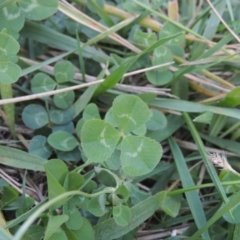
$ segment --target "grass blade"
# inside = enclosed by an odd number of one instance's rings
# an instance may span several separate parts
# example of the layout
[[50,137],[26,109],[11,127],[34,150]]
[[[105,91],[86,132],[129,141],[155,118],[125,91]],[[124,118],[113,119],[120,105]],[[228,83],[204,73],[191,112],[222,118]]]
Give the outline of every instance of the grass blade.
[[194,140],[198,147],[200,153],[202,157],[205,164],[206,169],[207,169],[210,176],[222,199],[226,204],[228,200],[228,199],[222,186],[221,182],[220,182],[217,174],[215,169],[209,159],[202,141],[192,121],[187,113],[183,112],[183,116],[188,126],[192,136]]
[[194,240],[198,239],[198,238],[201,234],[219,219],[226,213],[232,209],[233,207],[239,203],[240,196],[240,192],[234,194],[228,202],[214,214],[214,216],[208,220],[206,224],[193,235],[189,240]]
[[[191,187],[195,185],[188,168],[185,160],[181,151],[179,147],[175,141],[171,136],[169,139],[169,143],[178,171],[183,187],[186,188]],[[198,229],[202,228],[206,223],[206,219],[202,206],[202,204],[198,195],[197,191],[194,191],[190,192],[185,192],[186,196],[189,206]],[[207,230],[206,232],[202,233],[202,237],[205,239],[210,239],[208,232]]]
[[210,112],[223,115],[230,117],[237,118],[235,119],[240,119],[240,112],[238,109],[209,106],[197,103],[182,100],[158,98],[152,102],[151,103],[152,106],[160,107],[161,108],[179,111],[184,112],[190,112],[194,113],[199,112]]
[[2,146],[0,146],[0,163],[4,165],[18,168],[23,169],[25,169],[37,171],[45,171],[43,165],[48,161],[44,159],[30,154],[26,152],[16,149],[8,147]]

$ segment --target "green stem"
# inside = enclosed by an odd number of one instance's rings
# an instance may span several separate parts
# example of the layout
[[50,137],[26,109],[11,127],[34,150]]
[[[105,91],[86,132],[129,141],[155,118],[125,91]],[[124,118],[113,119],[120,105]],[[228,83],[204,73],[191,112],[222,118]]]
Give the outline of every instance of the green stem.
[[[167,193],[167,196],[173,196],[181,194],[186,192],[202,189],[207,188],[214,187],[216,186],[212,183],[208,183],[208,184],[197,185],[192,187],[181,189],[175,190]],[[240,184],[240,180],[235,180],[237,181],[230,181],[222,182],[222,184],[223,186],[234,185]]]
[[24,223],[18,230],[13,238],[13,240],[21,240],[23,236],[28,229],[34,221],[38,218],[40,214],[56,203],[64,198],[76,195],[85,196],[83,197],[93,198],[98,196],[102,194],[111,193],[115,192],[115,188],[107,188],[97,193],[90,194],[79,191],[72,191],[64,193],[52,199],[43,205],[34,212]]

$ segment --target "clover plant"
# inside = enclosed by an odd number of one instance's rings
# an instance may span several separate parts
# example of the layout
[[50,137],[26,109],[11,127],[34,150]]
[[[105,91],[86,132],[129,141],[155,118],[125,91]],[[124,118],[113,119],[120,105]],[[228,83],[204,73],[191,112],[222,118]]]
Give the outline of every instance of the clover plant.
[[78,134],[80,137],[83,150],[88,159],[92,162],[99,163],[107,162],[109,158],[113,155],[114,151],[120,151],[120,159],[122,168],[125,173],[130,176],[137,176],[146,174],[153,170],[161,158],[162,152],[161,146],[156,141],[138,134],[137,130],[142,127],[146,127],[146,124],[152,126],[151,121],[148,122],[151,112],[146,104],[139,97],[132,95],[121,95],[116,97],[110,110],[112,114],[108,114],[108,121],[95,118],[94,116],[89,120],[84,123],[81,130]]
[[[150,109],[144,101],[148,102],[154,96],[142,95],[137,96],[124,94],[116,97],[103,119],[96,104],[92,103],[88,104],[82,113],[82,117],[77,122],[74,136],[73,121],[74,114],[70,114],[71,106],[65,109],[54,106],[54,101],[51,102],[50,112],[41,104],[31,104],[25,107],[23,114],[23,121],[29,127],[36,130],[51,126],[52,132],[46,136],[36,135],[29,143],[29,153],[48,158],[55,152],[59,159],[52,159],[44,165],[47,178],[49,202],[54,201],[49,210],[44,226],[32,225],[31,231],[36,228],[39,232],[39,237],[45,231],[45,239],[54,239],[61,236],[65,239],[75,236],[83,236],[87,239],[94,239],[94,230],[89,221],[91,215],[94,221],[102,218],[111,219],[119,226],[126,227],[136,216],[130,207],[141,202],[152,195],[144,192],[131,183],[131,179],[150,173],[160,161],[162,154],[161,144],[145,136],[145,132],[157,130],[165,127],[167,123],[165,116],[154,109]],[[40,73],[34,76],[31,83],[33,93],[49,91],[68,79],[64,74],[59,74],[62,68],[55,67],[55,76],[56,82],[48,75]],[[80,155],[75,153],[80,150],[84,163],[71,171],[62,160],[80,160]],[[8,205],[18,198],[11,191],[7,196]],[[94,166],[93,170],[83,174],[86,166]],[[44,79],[45,88],[39,83],[38,78]],[[56,209],[61,208],[62,214],[56,216]],[[50,105],[49,99],[45,98],[41,100]],[[166,205],[164,211],[172,213]],[[62,121],[69,126],[61,127]],[[150,213],[144,213],[143,218],[147,217]],[[14,226],[17,222],[11,222],[10,227]],[[29,212],[32,205],[29,203]],[[70,113],[63,115],[64,111]],[[70,199],[66,198],[72,194]],[[68,62],[65,66],[69,67]],[[29,231],[26,236],[30,235]]]

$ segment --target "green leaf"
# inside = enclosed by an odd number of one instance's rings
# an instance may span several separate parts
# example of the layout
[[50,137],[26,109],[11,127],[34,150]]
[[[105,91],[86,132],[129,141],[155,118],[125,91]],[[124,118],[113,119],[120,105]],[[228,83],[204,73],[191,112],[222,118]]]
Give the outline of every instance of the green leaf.
[[70,107],[64,110],[53,107],[50,111],[50,120],[55,124],[60,125],[64,125],[72,121],[74,117],[74,110],[73,106]]
[[42,166],[48,161],[44,159],[30,154],[20,150],[8,147],[2,146],[0,146],[0,163],[4,165],[13,167],[23,169],[38,171],[44,171],[44,167]]
[[52,149],[47,142],[47,138],[45,136],[37,135],[33,137],[29,143],[29,145],[28,152],[32,154],[33,155],[38,156],[43,158],[48,159],[52,153]]
[[104,205],[104,210],[101,206],[100,203],[99,199],[100,201],[100,196],[98,197],[92,198],[88,203],[88,211],[90,212],[94,215],[98,217],[104,216],[103,215],[107,212],[108,212],[107,208],[106,210]]
[[221,100],[219,104],[220,106],[229,107],[233,108],[239,105],[240,105],[240,87],[238,87],[232,90],[232,91],[227,93],[223,99]]
[[95,85],[88,87],[84,92],[78,99],[79,100],[75,101],[74,105],[75,115],[74,117],[78,116],[85,108],[88,103],[92,97],[94,93],[98,86],[99,85]]
[[120,168],[121,164],[120,159],[120,151],[116,149],[115,150],[111,156],[107,159],[103,165],[106,165],[108,169],[112,170],[116,170]]
[[154,70],[146,72],[146,74],[148,81],[154,85],[159,86],[160,86],[164,85],[168,83],[172,80],[173,74],[171,71],[167,70],[163,72],[158,72],[157,70]]
[[48,123],[48,115],[45,109],[41,105],[35,104],[31,104],[27,106],[26,106],[23,111],[22,114],[22,119],[25,125],[30,128],[33,129],[37,129],[42,127]]
[[156,131],[148,131],[146,135],[146,136],[156,140],[156,141],[160,142],[166,139],[170,136],[184,124],[184,120],[181,117],[171,114],[167,116],[167,124],[166,128]]
[[47,18],[54,14],[57,11],[58,7],[58,0],[53,0],[49,1],[43,0],[22,0],[18,3],[21,9],[25,14],[26,18],[27,18],[30,20],[35,20],[39,21]]
[[101,119],[97,105],[93,103],[89,103],[91,104],[88,104],[85,108],[83,112],[83,117],[84,121],[85,121],[96,118],[99,119]]
[[61,131],[67,132],[71,134],[75,133],[74,132],[74,127],[73,122],[70,122],[64,125],[53,125],[52,128],[52,132]]
[[45,204],[47,199],[46,199],[42,201],[37,205],[33,207],[29,210],[23,214],[19,216],[13,220],[9,221],[6,226],[6,228],[11,228],[15,226],[29,218],[36,210],[44,204]]
[[[21,74],[21,69],[17,64],[9,62],[0,62],[0,71],[1,77],[0,82],[4,84],[10,84],[16,82],[19,78]],[[1,38],[0,40],[1,42]]]
[[147,105],[138,97],[133,95],[120,95],[114,99],[113,105],[112,107],[112,111],[115,121],[122,132],[127,133],[134,130],[139,128],[142,124],[146,123],[150,115],[150,112]]
[[113,217],[117,224],[121,226],[126,226],[131,220],[131,212],[129,208],[125,206],[117,206],[113,208]]
[[[18,42],[11,36],[5,33],[1,32],[0,35],[0,60],[7,59],[15,55],[19,52],[20,48],[20,46]],[[1,68],[2,70],[2,67]]]
[[181,204],[181,200],[182,196],[181,195],[178,195],[174,196],[167,196],[165,200],[162,205],[161,209],[170,216],[172,217],[176,217],[178,215],[180,208]]
[[123,201],[121,202],[126,202],[129,198],[130,194],[128,188],[124,185],[120,185],[116,190],[114,194],[115,194]]
[[17,199],[19,195],[17,190],[16,190],[11,186],[4,186],[3,188],[1,200],[1,209],[4,209],[4,207],[8,206],[8,205],[17,200]]
[[144,136],[145,135],[147,131],[146,124],[141,125],[139,128],[138,128],[131,132],[135,135],[142,136]]
[[62,228],[58,228],[52,235],[48,240],[68,240],[68,238],[65,232],[65,231],[62,230]]
[[235,224],[234,228],[234,232],[232,238],[232,240],[238,240],[240,237],[240,224]]
[[116,130],[109,124],[106,122],[102,120],[97,119],[93,119],[84,123],[81,133],[82,149],[83,147],[84,152],[88,158],[92,161],[97,162],[101,162],[105,161],[111,156],[114,151],[117,144],[120,138],[120,133]]
[[104,120],[110,124],[111,125],[115,127],[117,127],[117,125],[114,118],[112,110],[112,106],[107,112],[104,117]]
[[[228,222],[232,224],[239,224],[240,222],[240,218],[239,214],[240,208],[240,203],[237,204],[227,212],[223,215],[223,218]],[[235,196],[230,196],[229,199],[230,200]],[[226,204],[222,204],[222,208],[224,205]]]
[[[173,56],[170,50],[166,47],[162,45],[154,49],[153,53],[153,57],[152,64],[154,65],[158,65],[163,64],[169,62],[171,62],[173,60]],[[160,68],[157,70],[153,70],[158,72],[160,72],[158,73],[168,70],[169,67],[167,66],[165,67]]]
[[154,131],[165,128],[167,125],[167,120],[164,114],[158,110],[154,109],[150,109],[150,117],[146,124],[148,130]]
[[[148,71],[146,73],[147,79],[153,84],[159,86],[166,84],[171,81],[173,74],[168,70],[169,66],[165,66],[167,67],[163,67],[156,70]],[[152,65],[158,65],[170,62],[173,60],[173,56],[170,50],[166,47],[162,45],[154,49],[153,56]]]
[[123,139],[121,146],[121,161],[123,169],[123,170],[127,175],[132,176],[138,176],[146,174],[153,170],[157,164],[159,162],[162,155],[162,148],[160,144],[153,140],[145,137],[129,136],[128,136],[124,138]]
[[[69,91],[65,92],[54,95],[53,99],[55,106],[61,109],[66,109],[70,107],[73,103],[75,98],[75,94],[74,91]],[[66,86],[60,86],[62,87],[58,87],[58,89],[64,88]]]
[[39,93],[51,91],[55,89],[56,85],[56,83],[51,77],[44,73],[37,73],[33,78],[31,81],[31,89],[33,93]]
[[166,22],[161,29],[161,31],[159,33],[159,39],[167,37],[172,34],[181,33],[180,35],[174,38],[173,38],[166,42],[166,45],[181,45],[179,46],[184,47],[185,37],[184,39],[184,34],[183,30],[182,30],[176,26],[169,22]]
[[132,217],[130,222],[129,224],[125,226],[121,226],[116,223],[114,219],[111,218],[94,226],[95,238],[95,240],[99,240],[114,239],[118,238],[129,232],[137,227],[154,214],[155,211],[160,208],[166,196],[166,192],[160,192],[154,196],[150,197],[131,208],[130,207]]
[[68,169],[66,164],[62,161],[58,159],[51,159],[49,162],[48,160],[44,167],[48,170],[48,174],[49,172],[52,176],[57,181],[62,185],[63,185],[64,181],[66,178],[68,174]]
[[103,184],[105,186],[110,187],[114,187],[120,183],[120,179],[115,174],[108,170],[103,168],[97,167],[94,168],[94,169],[96,173],[96,177],[97,177],[99,182]]
[[193,119],[193,122],[197,122],[202,123],[211,124],[212,119],[214,115],[212,112],[206,112],[202,114]]
[[56,216],[50,215],[48,219],[48,222],[44,238],[44,240],[48,240],[56,231],[63,223],[67,221],[69,217],[67,216],[69,215],[61,214],[63,215],[58,215]]
[[75,73],[73,65],[70,61],[60,61],[62,62],[58,62],[54,67],[54,74],[57,82],[59,83],[63,83],[68,82],[73,79],[73,77]]
[[67,214],[69,217],[67,222],[65,223],[67,228],[73,230],[77,230],[81,228],[83,223],[83,219],[80,212],[79,211],[76,206],[69,201],[68,203],[64,205],[63,210],[64,214]]
[[142,99],[146,104],[150,104],[157,96],[155,93],[149,92],[144,92],[139,94],[138,93],[138,97]]
[[78,173],[74,172],[69,172],[71,173],[68,173],[66,178],[65,179],[64,184],[64,188],[69,191],[73,190],[77,190],[84,184],[85,180],[83,176]]
[[21,30],[24,24],[24,22],[25,18],[23,13],[18,7],[16,4],[17,3],[12,3],[12,4],[0,10],[0,31],[4,29],[4,28],[17,32]]
[[[45,228],[43,226],[37,225],[31,225],[25,235],[31,239],[41,239],[45,231]],[[27,238],[25,239],[27,240],[29,239]],[[22,238],[24,239],[26,238]]]
[[157,37],[155,33],[150,33],[144,32],[140,30],[139,30],[135,32],[133,39],[135,42],[139,43],[145,47],[148,47],[155,43],[157,41]]
[[150,192],[146,192],[141,190],[135,185],[129,182],[125,182],[124,185],[127,188],[130,195],[131,203],[134,205],[138,204],[143,201],[150,197],[151,197],[152,194]]
[[95,240],[94,232],[92,227],[91,225],[86,218],[83,218],[83,222],[81,228],[79,230],[73,231],[73,232],[77,238],[77,240]]
[[48,139],[48,143],[54,148],[61,151],[70,151],[77,147],[79,143],[73,135],[66,132],[61,131],[57,131],[49,135]]
[[[65,190],[60,183],[61,182],[63,182],[63,179],[66,174],[67,171],[66,166],[62,161],[58,160],[51,160],[51,161],[44,165],[46,173],[47,177],[48,195],[50,200],[59,195],[66,192]],[[51,212],[52,211],[66,203],[67,199],[65,198],[63,198],[56,203],[50,207]]]
[[74,161],[76,162],[80,160],[81,158],[81,157],[80,153],[79,148],[76,148],[71,151],[64,151],[66,152],[62,151],[56,150],[57,156],[58,158],[63,160],[66,161]]

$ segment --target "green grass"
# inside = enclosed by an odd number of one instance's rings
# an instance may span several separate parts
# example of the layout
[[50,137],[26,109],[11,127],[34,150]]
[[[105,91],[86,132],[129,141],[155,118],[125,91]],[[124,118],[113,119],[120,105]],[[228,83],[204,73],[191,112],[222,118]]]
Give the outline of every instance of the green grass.
[[0,239],[12,240],[95,239],[99,240],[122,239],[235,239],[239,239],[240,209],[239,201],[240,187],[239,147],[240,127],[239,46],[240,20],[239,15],[240,3],[234,1],[207,1],[147,1],[51,0],[48,4],[43,1],[34,7],[30,3],[18,1],[3,1],[0,6],[0,95],[1,134],[0,141]]

